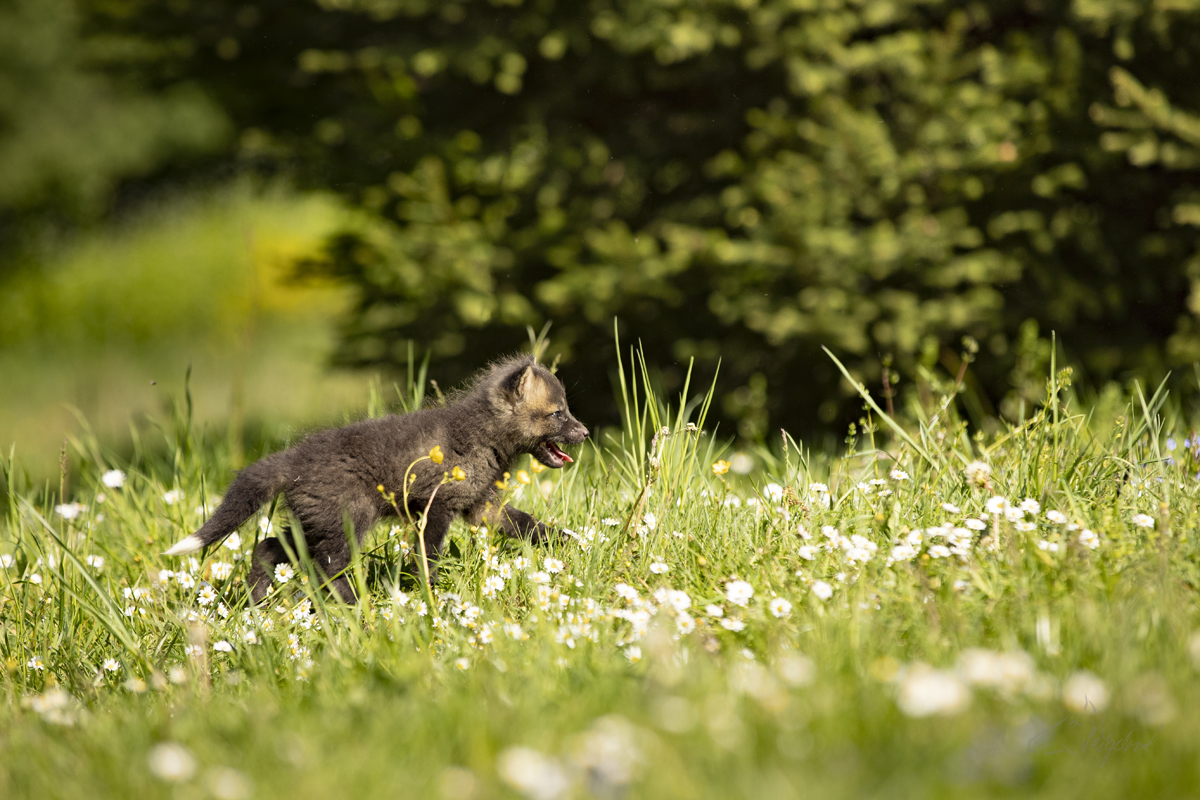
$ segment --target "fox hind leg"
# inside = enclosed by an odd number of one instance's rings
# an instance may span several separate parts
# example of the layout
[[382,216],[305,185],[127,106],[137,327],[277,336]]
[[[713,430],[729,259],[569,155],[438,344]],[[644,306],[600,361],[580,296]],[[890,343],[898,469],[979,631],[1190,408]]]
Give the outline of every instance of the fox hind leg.
[[[345,603],[354,604],[357,598],[350,582],[343,573],[350,564],[350,550],[344,540],[338,548],[336,539],[331,538],[307,542],[314,565],[326,576],[335,576],[329,585]],[[251,598],[254,605],[259,605],[274,585],[275,568],[279,565],[292,563],[292,559],[279,539],[273,537],[261,540],[255,548],[249,581],[251,588]]]
[[[438,569],[437,564],[445,543],[445,539],[454,516],[454,512],[447,508],[434,504],[429,510],[426,518],[423,539],[428,562],[429,580],[431,586],[437,582]],[[418,575],[421,570],[420,560],[421,556],[419,549],[416,554]]]
[[357,603],[357,595],[347,574],[351,559],[351,550],[344,533],[331,534],[320,538],[310,537],[308,543],[314,564],[328,582],[327,586],[344,602],[351,605]]
[[290,560],[286,551],[279,539],[272,537],[261,540],[255,548],[252,559],[252,567],[249,579],[251,590],[251,598],[254,605],[259,605],[272,587],[276,565],[287,564]]
[[380,514],[373,501],[364,500],[347,504],[337,521],[330,515],[312,519],[306,524],[302,518],[300,523],[306,532],[305,542],[314,566],[327,582],[327,586],[346,604],[355,604],[358,596],[348,573],[352,557],[352,550],[348,536],[353,535],[357,543],[361,543],[366,533],[379,518]]

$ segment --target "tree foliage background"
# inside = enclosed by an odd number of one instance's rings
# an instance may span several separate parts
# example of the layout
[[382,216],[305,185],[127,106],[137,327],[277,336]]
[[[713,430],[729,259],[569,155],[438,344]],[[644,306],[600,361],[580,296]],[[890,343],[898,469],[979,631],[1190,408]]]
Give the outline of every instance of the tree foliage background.
[[[7,258],[0,260],[0,270],[20,261],[13,254],[47,228],[93,220],[107,212],[121,184],[161,174],[163,169],[219,147],[228,137],[228,124],[223,112],[194,82],[156,82],[152,89],[124,67],[142,63],[157,51],[152,43],[125,36],[107,36],[87,30],[94,9],[68,0],[8,0],[0,5],[0,247]],[[109,68],[120,65],[127,79],[121,79]]]
[[[526,340],[525,328],[549,321],[573,387],[590,387],[571,401],[585,419],[607,415],[613,317],[627,338],[640,338],[668,389],[678,385],[689,357],[710,375],[720,357],[723,411],[752,439],[780,424],[801,432],[857,413],[820,345],[827,345],[877,389],[885,369],[907,378],[939,363],[955,372],[964,334],[981,343],[970,381],[982,409],[1014,415],[1040,395],[1051,329],[1092,385],[1188,367],[1200,357],[1200,116],[1200,0],[996,0],[984,4],[925,0],[444,0],[238,0],[78,0],[84,33],[114,53],[99,66],[106,80],[180,104],[180,87],[199,87],[237,131],[223,164],[288,174],[304,186],[331,188],[368,212],[369,221],[330,239],[326,258],[305,268],[342,276],[361,291],[345,327],[340,361],[359,365],[402,364],[410,339],[429,347],[450,380]],[[183,145],[199,139],[203,126],[185,127],[175,139],[147,121],[135,135]],[[59,183],[77,185],[66,161]],[[141,165],[111,158],[128,173]]]

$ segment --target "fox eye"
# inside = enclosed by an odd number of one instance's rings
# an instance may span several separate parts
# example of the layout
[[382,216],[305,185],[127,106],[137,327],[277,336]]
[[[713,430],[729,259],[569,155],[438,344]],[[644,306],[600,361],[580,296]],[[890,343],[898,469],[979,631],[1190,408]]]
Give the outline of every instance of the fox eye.
[[557,410],[548,415],[552,418],[558,418],[562,415],[560,410]]

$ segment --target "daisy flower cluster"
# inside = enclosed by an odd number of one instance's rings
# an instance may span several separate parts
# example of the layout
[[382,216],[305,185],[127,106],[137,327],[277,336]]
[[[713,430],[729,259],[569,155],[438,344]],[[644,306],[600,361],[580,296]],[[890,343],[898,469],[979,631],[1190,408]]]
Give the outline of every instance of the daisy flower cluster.
[[[232,657],[241,648],[260,646],[272,642],[295,667],[297,679],[306,679],[313,665],[313,652],[323,641],[320,635],[324,628],[321,616],[316,613],[312,602],[307,596],[282,601],[269,608],[249,608],[233,616],[222,604],[216,614],[211,608],[185,609],[180,615],[184,622],[203,629],[213,657]],[[204,647],[194,642],[184,646],[185,655],[194,660],[203,658]],[[179,680],[172,678],[173,683],[185,682],[186,676],[181,673]]]
[[[726,484],[723,492],[711,492],[707,489],[699,491],[699,497],[711,503],[718,503],[723,508],[733,510],[744,510],[753,511],[756,516],[766,513],[774,513],[787,520],[791,518],[793,512],[787,505],[797,502],[794,492],[776,482],[766,482],[757,493],[745,496],[735,491]],[[683,506],[683,497],[676,500],[676,506]]]
[[[985,502],[985,516],[991,516],[993,526],[1001,521],[1009,523],[1015,531],[1028,533],[1041,530],[1043,537],[1036,542],[1037,549],[1049,553],[1058,553],[1073,538],[1082,548],[1095,549],[1100,545],[1100,537],[1080,522],[1071,522],[1064,512],[1053,509],[1043,511],[1040,502],[1028,497],[1016,504],[1011,503],[1004,496],[994,495]],[[966,523],[975,530],[984,530],[988,524],[982,519],[970,520]]]
[[[699,630],[706,633],[705,646],[710,649],[719,647],[719,643],[709,632],[723,630],[735,633],[745,630],[748,612],[755,606],[756,591],[752,584],[735,576],[729,579],[723,586],[724,603],[708,602],[701,608],[686,591],[666,585],[657,586],[646,598],[635,588],[625,583],[619,583],[613,588],[618,600],[608,612],[608,616],[619,621],[617,647],[632,646],[646,635],[652,619],[660,615],[672,620],[674,628],[673,638],[679,639]],[[767,603],[767,613],[776,618],[785,618],[791,614],[793,604],[783,597],[773,597]]]
[[[996,495],[988,498],[980,515],[967,517],[958,523],[947,521],[936,527],[904,529],[886,557],[886,565],[914,560],[923,554],[932,559],[956,557],[963,563],[969,561],[979,544],[988,552],[998,552],[998,541],[988,532],[1000,529],[1025,533],[1043,530],[1046,537],[1035,542],[1039,550],[1052,553],[1061,551],[1060,541],[1073,534],[1079,545],[1088,549],[1096,549],[1100,543],[1099,536],[1079,523],[1071,523],[1063,512],[1051,509],[1039,518],[1041,503],[1029,497],[1014,505],[1004,497]],[[953,503],[943,502],[941,509],[953,514],[961,514],[961,509]]]
[[941,526],[923,529],[919,528],[902,533],[900,541],[891,548],[885,563],[889,566],[896,562],[911,561],[923,553],[934,559],[956,557],[962,562],[968,561],[973,554],[976,532],[970,528],[955,526],[951,523],[945,523]]
[[[446,592],[434,596],[435,603],[432,614],[425,600],[393,587],[389,593],[390,602],[379,606],[377,612],[382,618],[392,624],[399,625],[410,622],[415,618],[428,618],[433,629],[439,638],[435,644],[442,650],[453,649],[453,643],[447,641],[455,630],[462,631],[467,646],[478,649],[495,641],[496,623],[484,619],[484,609],[454,592]],[[388,633],[389,638],[394,639],[394,633]]]
[[[484,648],[500,636],[521,643],[538,634],[571,651],[586,643],[610,642],[633,663],[641,658],[640,643],[647,635],[656,616],[665,618],[676,640],[701,630],[738,632],[746,629],[746,614],[755,606],[776,620],[788,617],[793,610],[791,600],[770,595],[757,607],[759,595],[748,581],[732,577],[722,585],[723,603],[707,603],[701,611],[689,593],[662,581],[673,570],[665,558],[647,558],[647,579],[655,579],[662,584],[643,590],[623,581],[613,584],[608,602],[579,592],[584,586],[564,560],[553,555],[541,555],[536,561],[524,555],[504,559],[498,546],[489,545],[482,556],[485,567],[479,586],[480,606],[450,591],[435,595],[433,610],[422,597],[393,588],[389,602],[378,606],[379,615],[395,626],[426,618],[435,633],[434,649],[452,656]],[[594,541],[603,535],[587,528],[586,535]],[[720,647],[714,640],[705,645]]]
[[[1011,535],[1019,548],[1032,547],[1046,560],[1073,547],[1083,551],[1099,549],[1103,539],[1095,532],[1057,509],[1044,510],[1040,501],[1030,497],[1015,501],[989,491],[981,497],[969,497],[964,506],[973,507],[973,514],[953,502],[943,501],[936,506],[949,517],[936,526],[902,526],[893,538],[881,539],[877,526],[860,522],[857,516],[846,533],[837,526],[864,504],[874,504],[876,521],[904,504],[915,488],[907,471],[896,466],[886,478],[861,479],[834,509],[834,496],[826,483],[810,482],[804,492],[805,513],[800,524],[793,528],[799,537],[797,578],[821,601],[831,599],[838,585],[857,581],[871,564],[889,568],[902,563],[935,564],[939,562],[964,566],[981,557],[1002,558],[1005,551],[1000,545]],[[991,489],[993,478],[991,468],[979,461],[967,469],[968,486]],[[1138,514],[1129,519],[1134,527],[1154,528],[1156,521],[1147,514]],[[955,589],[966,589],[970,582],[957,579]],[[823,523],[811,533],[808,524]],[[888,498],[885,505],[875,505],[882,498]]]
[[81,705],[75,698],[58,686],[49,686],[43,693],[25,697],[22,701],[22,706],[35,712],[41,719],[50,724],[66,727],[73,726],[79,719],[83,712]]
[[572,736],[564,743],[564,753],[560,756],[522,745],[510,746],[501,751],[497,760],[497,772],[502,782],[517,793],[531,800],[554,800],[587,794],[603,797],[624,797],[645,771],[648,760],[646,755],[655,738],[618,715],[608,715],[594,720],[588,729]]
[[1021,650],[998,651],[972,647],[962,652],[954,666],[947,669],[937,669],[920,662],[899,666],[887,665],[876,671],[881,679],[892,685],[897,706],[905,715],[912,717],[947,716],[959,714],[971,705],[974,695],[982,692],[1009,703],[1025,700],[1040,703],[1058,698],[1068,711],[1082,714],[1093,714],[1103,711],[1109,703],[1110,690],[1105,682],[1090,672],[1083,670],[1072,673],[1061,684],[1051,676],[1038,670],[1032,656]]
[[[810,568],[827,576],[832,572],[834,580],[839,583],[854,579],[863,567],[876,559],[879,547],[875,541],[860,534],[845,535],[837,528],[831,525],[821,526],[819,539],[801,524],[796,531],[805,543],[798,548],[797,555]],[[809,585],[810,590],[822,601],[827,600],[832,596],[833,587],[824,580],[815,580],[804,568],[796,571],[796,576]]]

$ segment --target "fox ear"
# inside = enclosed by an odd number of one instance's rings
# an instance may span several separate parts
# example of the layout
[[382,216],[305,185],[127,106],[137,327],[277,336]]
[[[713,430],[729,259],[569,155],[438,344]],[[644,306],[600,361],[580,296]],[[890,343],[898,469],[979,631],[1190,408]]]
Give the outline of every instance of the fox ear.
[[513,400],[523,400],[528,398],[535,380],[535,374],[532,366],[526,366],[523,370],[514,372],[505,383],[505,388],[507,392]]
[[522,399],[527,399],[529,398],[536,379],[536,375],[532,366],[528,366],[521,374],[518,387],[518,396]]

